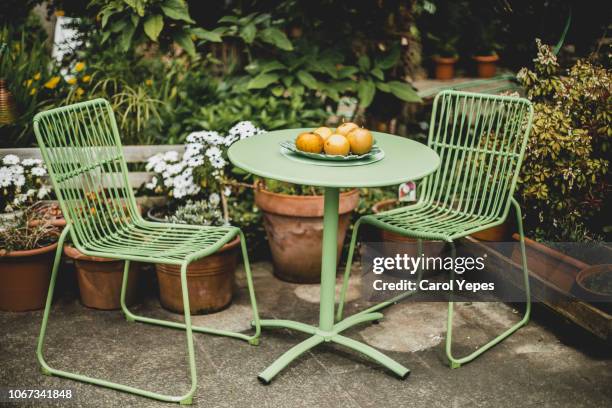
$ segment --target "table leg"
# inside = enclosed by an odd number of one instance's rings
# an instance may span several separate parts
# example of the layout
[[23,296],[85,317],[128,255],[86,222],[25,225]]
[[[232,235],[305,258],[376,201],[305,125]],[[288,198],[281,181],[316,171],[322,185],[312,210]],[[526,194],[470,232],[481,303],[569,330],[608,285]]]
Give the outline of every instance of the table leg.
[[389,369],[402,379],[406,378],[411,371],[382,353],[367,345],[340,335],[339,333],[353,326],[367,321],[378,320],[384,317],[379,313],[367,313],[353,316],[334,324],[335,291],[337,258],[337,242],[339,199],[339,189],[327,187],[324,194],[324,225],[322,245],[319,328],[296,322],[284,320],[260,320],[261,327],[268,328],[286,328],[312,334],[312,336],[288,350],[258,376],[262,383],[267,384],[283,369],[290,363],[307,351],[324,342],[333,342],[361,353]]
[[337,240],[339,201],[339,189],[329,187],[325,189],[324,198],[324,211],[322,252],[320,298],[320,307],[319,328],[323,331],[331,331],[334,324],[335,291],[337,258]]

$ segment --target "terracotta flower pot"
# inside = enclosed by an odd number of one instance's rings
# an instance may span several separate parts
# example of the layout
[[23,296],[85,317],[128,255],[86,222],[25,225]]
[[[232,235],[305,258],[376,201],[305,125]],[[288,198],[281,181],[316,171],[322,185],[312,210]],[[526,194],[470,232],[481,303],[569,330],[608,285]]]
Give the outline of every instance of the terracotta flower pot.
[[[612,290],[609,289],[612,287],[612,264],[601,264],[592,266],[581,270],[577,275],[575,285],[572,291],[581,299],[592,303],[599,308],[608,312],[612,312]],[[594,286],[593,282],[599,281],[599,286]]]
[[471,234],[471,238],[472,237],[481,241],[496,242],[507,242],[511,240],[512,232],[514,224],[510,219],[510,217],[508,217],[505,222],[497,226],[493,227]]
[[[405,252],[408,256],[416,257],[418,253],[417,243],[417,239],[401,235],[394,232],[380,229],[376,229],[378,237],[380,241],[393,244],[404,244]],[[446,244],[442,241],[427,241],[423,241],[423,252],[425,256],[432,257],[439,256],[444,250]],[[393,209],[398,203],[398,201],[394,199],[388,199],[377,202],[373,205],[372,210],[374,214]],[[386,256],[393,256],[397,253],[398,247],[397,245],[392,246]]]
[[435,69],[435,78],[439,80],[449,80],[454,78],[454,68],[455,64],[458,60],[458,57],[444,57],[434,56],[433,59],[436,64]]
[[[124,265],[124,261],[106,258],[89,256],[82,253],[77,249],[70,245],[64,245],[64,251],[65,255],[74,260],[81,300],[84,305],[91,308],[106,310],[114,310],[120,308],[120,295],[123,276]],[[134,301],[139,277],[142,264],[133,261],[130,266],[130,270],[126,292],[126,303],[131,305]]]
[[43,309],[45,303],[50,280],[53,260],[57,243],[41,248],[0,254],[0,310],[7,311],[22,311]]
[[[307,196],[291,195],[274,193],[258,188],[255,192],[255,203],[263,212],[264,226],[273,258],[274,274],[282,280],[298,283],[320,283],[322,244],[324,196]],[[359,203],[359,191],[355,189],[344,193],[340,193],[338,233],[338,263],[347,229],[351,220],[351,213]]]
[[[190,310],[192,314],[212,313],[223,309],[230,305],[233,296],[235,272],[238,262],[240,239],[237,237],[213,254],[189,264],[187,271],[187,276]],[[184,313],[180,275],[180,265],[158,264],[156,269],[160,293],[160,300],[163,307],[171,311],[179,313]]]
[[495,76],[497,68],[497,62],[499,59],[499,55],[490,55],[486,56],[474,56],[473,58],[476,62],[477,74],[479,78],[490,78]]

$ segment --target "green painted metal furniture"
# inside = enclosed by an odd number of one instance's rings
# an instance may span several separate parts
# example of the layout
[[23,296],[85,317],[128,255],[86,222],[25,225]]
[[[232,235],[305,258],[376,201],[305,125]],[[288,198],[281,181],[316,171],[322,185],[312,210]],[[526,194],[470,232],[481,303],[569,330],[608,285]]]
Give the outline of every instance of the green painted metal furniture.
[[322,247],[322,260],[319,323],[317,327],[294,321],[284,320],[261,320],[262,327],[287,328],[308,334],[312,336],[292,348],[257,376],[264,383],[269,383],[273,377],[294,360],[312,348],[324,342],[333,342],[360,352],[389,369],[403,379],[409,374],[409,370],[372,347],[342,335],[343,331],[357,324],[380,319],[381,313],[367,313],[353,316],[334,324],[339,191],[339,187],[367,187],[391,185],[422,178],[435,171],[441,161],[436,153],[427,146],[408,139],[383,133],[373,132],[378,144],[385,152],[385,158],[372,164],[343,167],[335,167],[331,164],[323,165],[320,160],[290,159],[280,152],[279,142],[294,139],[300,133],[309,129],[291,129],[271,132],[240,141],[230,147],[228,155],[233,164],[256,175],[293,183],[325,187],[324,198],[324,227]]
[[[455,254],[454,240],[503,223],[507,217],[511,206],[515,208],[519,233],[526,298],[526,310],[523,318],[503,333],[464,358],[455,358],[452,354],[452,330],[454,302],[449,300],[446,343],[446,351],[451,367],[455,368],[472,360],[510,335],[528,322],[531,308],[531,303],[522,224],[521,210],[513,195],[530,131],[534,108],[528,100],[521,98],[452,91],[443,91],[436,96],[432,113],[428,145],[440,155],[442,163],[438,170],[426,178],[419,187],[419,198],[415,204],[360,218],[353,231],[337,315],[338,321],[342,318],[345,295],[351,270],[352,259],[360,225],[368,224],[406,236],[417,238],[421,249],[423,240],[442,240],[451,244],[453,258]],[[415,293],[407,292],[365,310],[354,316],[370,315]]]
[[[212,227],[150,222],[143,219],[138,211],[133,192],[129,186],[127,166],[123,154],[116,122],[110,104],[102,98],[38,113],[34,119],[35,134],[67,224],[59,239],[37,349],[37,356],[44,374],[69,378],[163,401],[190,404],[197,385],[193,338],[192,331],[243,339],[254,345],[258,344],[260,327],[255,296],[244,236],[237,227]],[[127,320],[147,323],[185,330],[191,383],[190,389],[182,395],[166,395],[50,367],[44,359],[43,346],[63,244],[68,232],[77,249],[87,255],[125,260],[125,264],[121,294],[121,306]],[[254,315],[255,334],[251,336],[239,333],[196,326],[191,324],[186,271],[189,263],[213,253],[238,235],[240,237],[249,293]],[[127,309],[125,297],[130,261],[180,265],[184,315],[184,323],[155,319],[137,315]]]

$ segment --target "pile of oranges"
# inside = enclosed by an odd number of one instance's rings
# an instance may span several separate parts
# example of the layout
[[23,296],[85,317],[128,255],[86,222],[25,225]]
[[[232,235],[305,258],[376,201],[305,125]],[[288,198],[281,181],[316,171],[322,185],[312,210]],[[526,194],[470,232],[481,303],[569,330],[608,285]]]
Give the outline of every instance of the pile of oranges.
[[334,131],[327,127],[320,127],[310,132],[301,133],[295,140],[296,148],[301,151],[312,153],[324,153],[328,155],[337,155],[346,156],[352,153],[358,155],[366,154],[371,150],[373,143],[373,137],[370,131],[351,122],[346,122],[337,127]]

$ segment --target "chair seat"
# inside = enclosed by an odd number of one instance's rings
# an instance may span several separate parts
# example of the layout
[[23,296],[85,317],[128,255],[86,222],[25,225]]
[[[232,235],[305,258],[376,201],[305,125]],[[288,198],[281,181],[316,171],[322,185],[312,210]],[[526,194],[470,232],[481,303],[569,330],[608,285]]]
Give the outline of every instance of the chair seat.
[[85,255],[122,259],[130,259],[144,262],[180,264],[189,257],[197,254],[196,258],[200,258],[214,252],[226,243],[230,241],[239,233],[239,229],[235,227],[219,227],[149,222],[134,223],[122,230],[94,242],[81,243],[82,251]]
[[481,229],[501,223],[502,219],[499,217],[485,216],[463,212],[458,210],[442,206],[417,204],[363,217],[364,222],[405,235],[417,238],[450,241],[466,236]]

